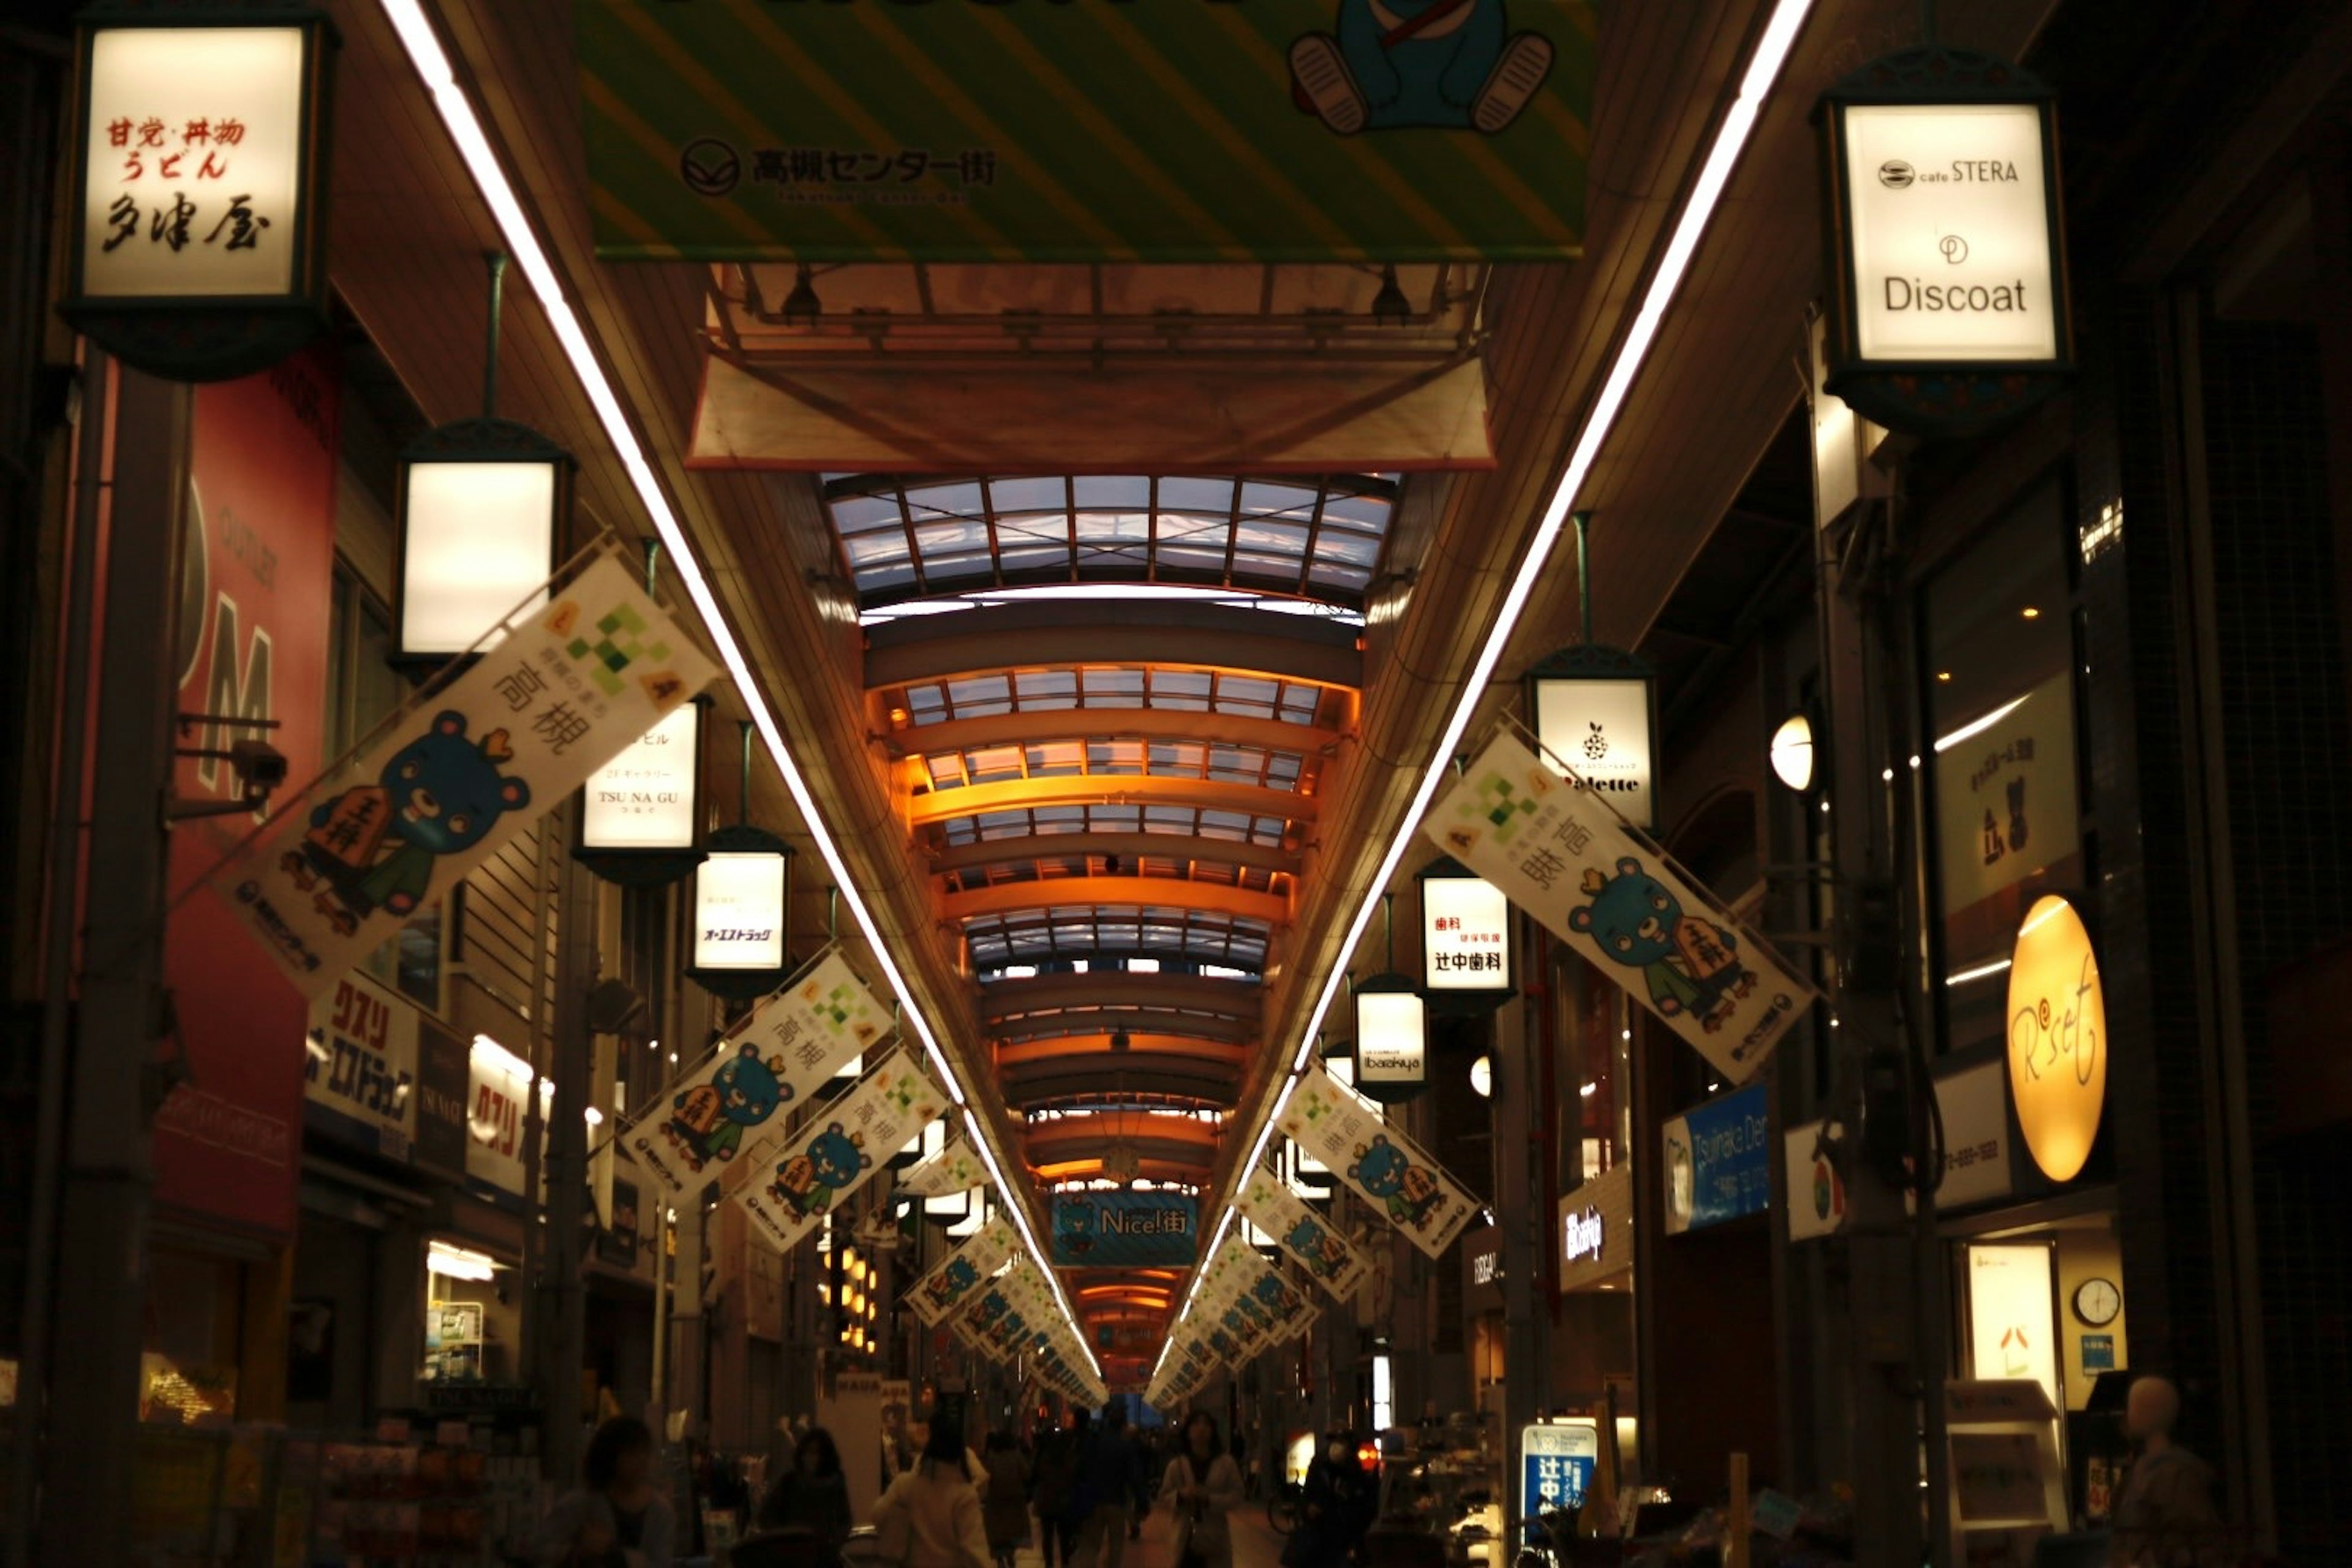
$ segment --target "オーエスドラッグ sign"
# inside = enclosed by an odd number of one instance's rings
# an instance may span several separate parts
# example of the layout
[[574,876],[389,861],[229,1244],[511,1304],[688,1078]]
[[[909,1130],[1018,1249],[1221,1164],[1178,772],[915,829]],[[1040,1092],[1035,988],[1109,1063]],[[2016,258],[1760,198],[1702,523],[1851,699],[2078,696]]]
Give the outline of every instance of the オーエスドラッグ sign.
[[1425,819],[1424,831],[1448,853],[1484,877],[1646,1006],[1735,1082],[1751,1076],[1815,994],[1728,915],[1664,865],[1663,855],[1591,795],[1582,794],[1507,732],[1496,737]]
[[575,0],[573,10],[598,255],[606,259],[1190,261],[1558,259],[1580,255],[1596,56],[1596,10],[1583,0],[1279,0],[1182,5],[824,5],[779,7],[723,0]]
[[711,679],[717,668],[646,595],[629,568],[606,552],[560,590],[546,607],[515,625],[466,672],[323,784],[313,789],[213,879],[243,921],[306,995],[323,990],[506,841],[581,785],[596,768]]

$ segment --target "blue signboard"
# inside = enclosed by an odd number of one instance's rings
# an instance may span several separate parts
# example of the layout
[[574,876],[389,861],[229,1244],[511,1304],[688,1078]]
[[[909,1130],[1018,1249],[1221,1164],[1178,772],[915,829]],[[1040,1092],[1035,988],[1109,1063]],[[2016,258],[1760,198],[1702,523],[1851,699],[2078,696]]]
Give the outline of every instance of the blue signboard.
[[1770,1190],[1769,1121],[1765,1086],[1759,1083],[1693,1109],[1667,1122],[1663,1131],[1668,1190],[1668,1231],[1705,1227],[1767,1209]]
[[1200,1211],[1195,1197],[1172,1193],[1108,1192],[1062,1194],[1054,1199],[1051,1250],[1055,1265],[1066,1267],[1190,1266],[1197,1260]]
[[1580,1509],[1595,1473],[1599,1456],[1599,1432],[1595,1422],[1587,1419],[1572,1422],[1533,1425],[1522,1428],[1519,1518],[1533,1518],[1557,1509]]

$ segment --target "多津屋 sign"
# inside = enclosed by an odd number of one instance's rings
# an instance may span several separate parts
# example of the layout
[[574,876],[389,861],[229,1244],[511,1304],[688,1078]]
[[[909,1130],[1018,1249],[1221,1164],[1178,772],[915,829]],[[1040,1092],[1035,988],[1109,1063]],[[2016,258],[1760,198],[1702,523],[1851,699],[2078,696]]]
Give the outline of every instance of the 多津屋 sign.
[[840,1201],[861,1187],[889,1155],[948,1110],[948,1098],[906,1053],[895,1051],[835,1104],[814,1115],[805,1128],[777,1151],[759,1155],[763,1167],[733,1195],[752,1221],[751,1229],[780,1251],[787,1250],[818,1225]]
[[307,1113],[330,1131],[372,1152],[405,1162],[417,1131],[419,1014],[414,1005],[360,975],[348,974],[311,1003],[304,1080]]
[[688,849],[696,843],[696,790],[700,708],[692,702],[681,704],[590,776],[583,793],[582,847],[592,850]]
[[1269,1172],[1254,1172],[1234,1202],[1241,1213],[1304,1266],[1309,1277],[1339,1300],[1349,1300],[1370,1273],[1370,1263],[1349,1240]]
[[1442,848],[1484,877],[1642,1003],[1735,1083],[1751,1077],[1815,994],[1735,920],[1665,865],[1659,851],[1507,732],[1496,736],[1425,819],[1424,829]]
[[1770,1160],[1766,1087],[1759,1083],[1691,1109],[1664,1124],[1661,1134],[1666,1178],[1665,1232],[1674,1235],[1765,1211],[1770,1197]]
[[1312,1067],[1298,1081],[1276,1122],[1280,1131],[1326,1163],[1333,1172],[1389,1217],[1426,1256],[1439,1258],[1467,1226],[1481,1207],[1465,1190],[1404,1133],[1385,1126],[1320,1067]]
[[1199,1205],[1194,1196],[1171,1192],[1066,1193],[1054,1198],[1051,1251],[1055,1264],[1065,1267],[1190,1266],[1197,1258],[1199,1237]]
[[1864,361],[1898,363],[2047,363],[2058,358],[2061,341],[2054,273],[2052,190],[2046,169],[2043,110],[2034,102],[1852,105],[1843,109],[1846,223],[1853,289],[1855,348]]
[[800,1105],[845,1064],[890,1034],[890,1019],[836,949],[822,956],[803,975],[761,1004],[693,1073],[677,1082],[621,1135],[623,1145],[675,1204],[716,1174],[716,1169],[764,1139],[785,1107]]
[[1491,884],[1477,877],[1429,875],[1422,879],[1424,965],[1423,986],[1432,991],[1507,991],[1512,983],[1509,950],[1510,907],[1507,897]]
[[305,995],[322,991],[511,837],[581,785],[595,769],[709,681],[717,668],[648,596],[616,555],[604,552],[558,591],[547,607],[516,623],[464,674],[389,731],[386,737],[272,818],[270,827],[214,876],[215,886]]
[[902,1298],[927,1326],[935,1326],[953,1313],[963,1301],[1020,1249],[1020,1238],[1008,1222],[993,1219],[908,1289]]
[[1368,6],[1363,0],[1251,0],[1245,5],[832,5],[779,7],[713,1],[576,0],[572,10],[598,256],[609,259],[1185,261],[1557,259],[1579,256],[1597,49],[1595,8],[1582,0],[1448,0]]

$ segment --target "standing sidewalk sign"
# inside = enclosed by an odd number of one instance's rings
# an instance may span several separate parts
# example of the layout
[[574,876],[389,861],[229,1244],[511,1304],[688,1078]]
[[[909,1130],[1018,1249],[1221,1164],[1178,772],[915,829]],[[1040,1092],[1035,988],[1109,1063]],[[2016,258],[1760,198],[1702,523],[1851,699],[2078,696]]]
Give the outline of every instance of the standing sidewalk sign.
[[787,1106],[802,1104],[841,1067],[891,1033],[890,1020],[836,948],[822,955],[799,979],[761,1003],[694,1073],[671,1086],[666,1110],[658,1100],[622,1133],[622,1143],[677,1205],[742,1150],[761,1142],[769,1126]]
[[1633,830],[1600,797],[1581,794],[1573,774],[1565,780],[1511,733],[1499,732],[1425,820],[1424,830],[1443,849],[1498,887],[1518,905],[1646,1006],[1734,1083],[1751,1077],[1816,994],[1703,890],[1683,881],[1656,847]]
[[844,1199],[864,1185],[894,1151],[947,1112],[949,1100],[906,1052],[895,1051],[839,1101],[812,1117],[809,1123],[779,1152],[760,1156],[763,1167],[733,1195],[752,1221],[752,1229],[779,1250],[787,1250],[813,1230]]
[[716,676],[717,667],[645,593],[634,571],[607,550],[531,615],[513,616],[470,668],[278,814],[211,879],[237,915],[306,996],[324,992],[427,906]]
[[1466,1227],[1481,1205],[1410,1138],[1375,1120],[1358,1100],[1317,1065],[1300,1079],[1276,1123],[1281,1132],[1322,1160],[1339,1176],[1390,1218],[1426,1256],[1438,1258]]
[[1580,1509],[1598,1466],[1600,1449],[1598,1424],[1588,1417],[1571,1421],[1529,1425],[1522,1428],[1520,1436],[1521,1468],[1517,1518],[1531,1518],[1556,1510]]

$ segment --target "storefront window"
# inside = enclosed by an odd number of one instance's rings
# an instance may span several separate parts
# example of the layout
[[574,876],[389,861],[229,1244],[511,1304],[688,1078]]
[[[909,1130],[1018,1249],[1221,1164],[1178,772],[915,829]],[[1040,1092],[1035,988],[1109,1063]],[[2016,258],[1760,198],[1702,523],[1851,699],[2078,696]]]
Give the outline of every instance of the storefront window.
[[2022,914],[2036,896],[2083,889],[2085,876],[2077,763],[2074,634],[2063,489],[2054,480],[2033,494],[1930,584],[1926,593],[1924,651],[1932,813],[1928,851],[1939,924],[1937,964],[1948,1051],[2000,1040],[2007,963]]
[[1631,1139],[1630,1025],[1623,989],[1601,979],[1583,960],[1563,947],[1556,948],[1552,994],[1559,999],[1562,1037],[1570,1047],[1562,1055],[1568,1068],[1560,1086],[1562,1137],[1557,1190],[1567,1190],[1622,1163]]

